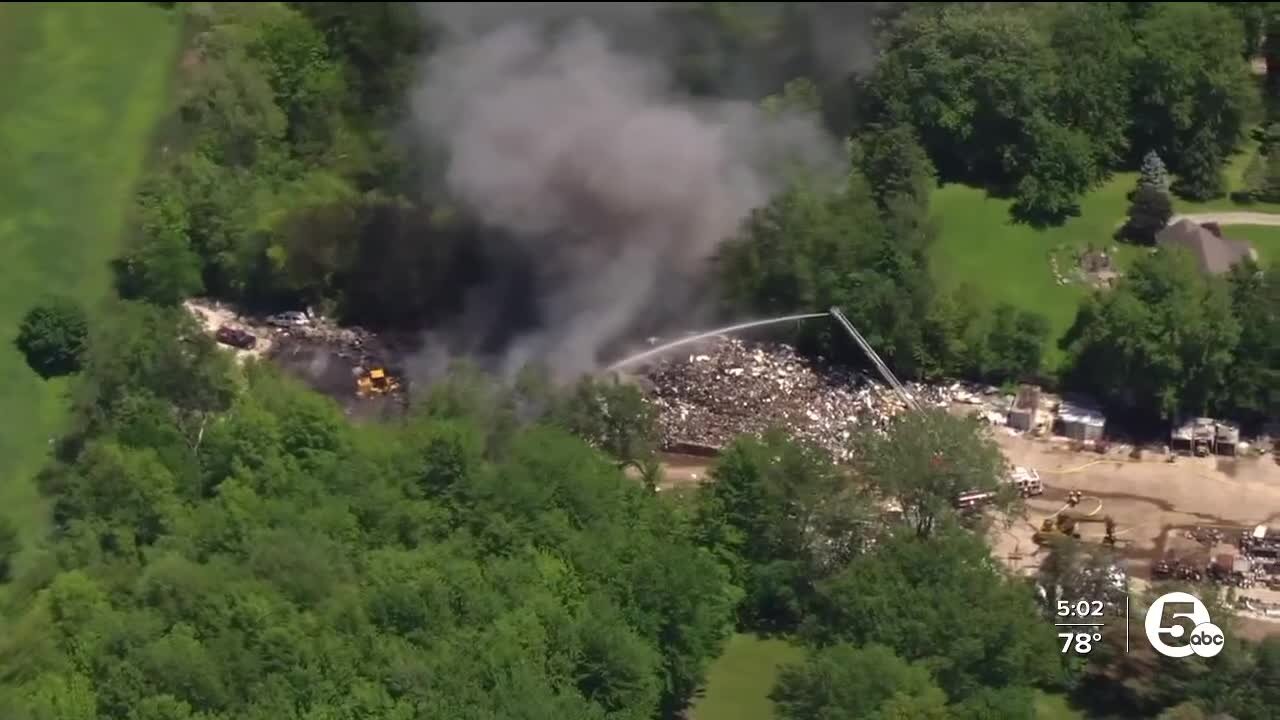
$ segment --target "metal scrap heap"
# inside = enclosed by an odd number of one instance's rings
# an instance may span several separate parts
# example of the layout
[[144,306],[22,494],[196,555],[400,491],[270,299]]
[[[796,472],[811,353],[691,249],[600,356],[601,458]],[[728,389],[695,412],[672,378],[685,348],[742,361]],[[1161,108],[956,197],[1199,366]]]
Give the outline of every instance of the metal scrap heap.
[[[759,435],[772,427],[782,429],[795,438],[809,441],[828,450],[838,462],[848,458],[848,440],[861,422],[882,429],[892,416],[906,408],[903,402],[884,385],[872,382],[860,374],[802,358],[788,345],[744,342],[733,338],[719,338],[700,348],[695,354],[664,360],[644,373],[653,390],[649,400],[657,408],[662,444],[667,448],[691,445],[721,448],[739,434]],[[944,404],[949,400],[946,390],[912,384],[906,387],[922,405]]]

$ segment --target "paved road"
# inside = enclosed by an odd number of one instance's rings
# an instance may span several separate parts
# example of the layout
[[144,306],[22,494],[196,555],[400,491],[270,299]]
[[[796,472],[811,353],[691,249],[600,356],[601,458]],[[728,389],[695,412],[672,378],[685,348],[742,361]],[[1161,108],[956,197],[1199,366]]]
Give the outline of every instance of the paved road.
[[1189,219],[1197,223],[1215,222],[1221,225],[1255,225],[1280,226],[1280,213],[1226,211],[1220,212],[1174,215],[1170,220],[1170,225],[1184,219]]

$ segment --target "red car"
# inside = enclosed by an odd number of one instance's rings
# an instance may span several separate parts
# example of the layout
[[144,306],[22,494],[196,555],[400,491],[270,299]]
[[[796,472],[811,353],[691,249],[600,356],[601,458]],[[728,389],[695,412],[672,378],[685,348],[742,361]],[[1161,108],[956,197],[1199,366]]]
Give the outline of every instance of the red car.
[[218,329],[215,335],[217,341],[227,345],[242,349],[249,349],[255,346],[257,338],[252,334],[244,330],[228,326],[223,326]]

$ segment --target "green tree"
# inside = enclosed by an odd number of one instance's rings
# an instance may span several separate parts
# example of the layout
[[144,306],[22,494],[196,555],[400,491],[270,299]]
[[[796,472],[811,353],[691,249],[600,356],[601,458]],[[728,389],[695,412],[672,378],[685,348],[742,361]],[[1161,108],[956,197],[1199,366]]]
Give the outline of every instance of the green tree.
[[1134,241],[1149,245],[1155,243],[1155,234],[1164,228],[1173,214],[1172,201],[1168,194],[1142,181],[1134,194],[1127,213],[1128,218],[1123,229],[1123,234]]
[[1028,145],[1020,154],[1026,158],[1017,162],[1021,176],[1016,185],[1016,194],[1013,210],[1015,215],[1035,223],[1058,222],[1070,215],[1078,214],[1078,200],[1094,183],[1100,175],[1094,156],[1094,149],[1088,136],[1077,130],[1043,119],[1037,119],[1029,125]]
[[1186,144],[1180,157],[1178,179],[1173,184],[1173,191],[1189,199],[1202,201],[1222,196],[1226,190],[1223,157],[1206,129],[1196,132]]
[[200,259],[190,247],[185,237],[171,232],[166,232],[142,240],[113,262],[117,290],[124,298],[145,300],[156,304],[170,306],[176,305],[186,298],[199,293],[203,288]]
[[92,517],[103,519],[135,534],[140,543],[151,543],[167,530],[177,511],[173,476],[158,460],[152,449],[132,450],[106,443],[91,445],[76,464],[80,482],[71,495],[62,498],[57,509],[64,521]]
[[[736,309],[765,313],[787,314],[802,309],[841,306],[871,344],[902,375],[919,375],[932,361],[925,355],[922,318],[927,315],[931,289],[923,243],[900,237],[892,228],[919,229],[919,223],[887,223],[876,206],[867,180],[855,168],[843,190],[832,194],[804,184],[792,188],[750,216],[741,237],[722,245],[717,272],[728,304]],[[807,324],[798,329],[799,343],[806,349],[862,363],[861,352],[838,328],[823,324]]]
[[194,29],[203,30],[196,34],[191,51],[202,59],[201,71],[183,85],[180,100],[180,111],[185,124],[193,131],[199,151],[222,166],[246,168],[270,157],[284,139],[288,129],[288,119],[277,103],[269,69],[253,58],[248,46],[257,33],[235,20],[235,13],[245,12],[269,16],[278,13],[281,6],[273,3],[250,7],[197,7],[189,17]]
[[24,707],[25,715],[33,720],[94,720],[98,718],[95,695],[89,680],[82,675],[75,673],[64,675],[45,674],[40,676],[23,688],[25,697]]
[[1139,191],[1144,187],[1151,188],[1161,193],[1167,194],[1170,189],[1170,179],[1168,171],[1159,154],[1155,150],[1150,150],[1143,157],[1138,184]]
[[954,720],[1037,720],[1041,715],[1036,706],[1035,692],[1029,687],[1007,687],[996,689],[983,689],[952,707],[950,717]]
[[1049,322],[1041,315],[1006,304],[1000,304],[994,309],[991,329],[985,344],[984,374],[991,379],[1001,381],[1034,378],[1041,369],[1043,350],[1050,334]]
[[910,126],[900,125],[882,129],[877,128],[861,133],[858,137],[858,159],[862,173],[868,180],[874,200],[882,210],[888,210],[895,201],[911,202],[912,217],[924,217],[928,214],[930,194],[936,184],[936,173],[927,154],[916,138],[914,130]]
[[11,519],[7,517],[0,517],[0,582],[6,582],[11,579],[14,559],[21,549],[21,542],[17,529]]
[[998,490],[1006,471],[1003,456],[975,419],[957,417],[937,409],[925,409],[920,411],[903,413],[895,417],[884,434],[868,428],[857,433],[853,440],[853,467],[859,476],[872,483],[880,492],[899,501],[904,509],[904,518],[917,537],[926,538],[938,531],[951,512],[957,496],[966,491]]
[[1265,202],[1273,202],[1280,201],[1280,146],[1272,145],[1265,155],[1260,153],[1253,157],[1246,169],[1244,179],[1246,191],[1252,199]]
[[741,437],[722,453],[710,474],[715,481],[700,490],[696,522],[703,542],[727,560],[734,573],[734,581],[746,592],[739,615],[748,626],[775,629],[793,628],[801,619],[811,598],[812,582],[836,570],[859,550],[871,535],[869,506],[819,449],[785,439],[781,434],[771,433],[762,440]]
[[1136,26],[1137,43],[1142,50],[1134,71],[1133,147],[1148,148],[1159,153],[1182,179],[1182,192],[1193,198],[1213,197],[1221,189],[1218,177],[1223,159],[1234,149],[1256,100],[1240,49],[1245,44],[1241,25],[1228,9],[1204,3],[1152,4]]
[[307,15],[324,34],[330,47],[343,57],[347,83],[352,92],[348,102],[357,107],[374,111],[375,117],[394,113],[397,103],[413,80],[416,67],[414,62],[420,47],[432,37],[422,32],[422,21],[411,6],[398,2],[375,2],[358,5],[340,2],[312,2],[298,5],[299,11]]
[[1093,149],[1093,164],[1099,176],[1125,159],[1129,149],[1128,132],[1132,121],[1130,109],[1134,66],[1138,56],[1131,25],[1126,21],[1124,7],[1111,3],[1065,3],[1054,10],[1048,38],[1056,59],[1055,75],[1056,85],[1051,102],[1052,116],[1060,123],[1081,133],[1088,138]]
[[1224,405],[1229,415],[1246,421],[1259,421],[1280,416],[1280,267],[1274,266],[1264,273],[1250,260],[1231,268],[1228,279],[1233,314],[1240,327],[1239,343],[1235,349]]
[[1227,375],[1241,329],[1234,317],[1224,282],[1202,275],[1187,252],[1161,250],[1137,260],[1113,292],[1087,299],[1063,342],[1071,357],[1067,385],[1096,394],[1116,408],[1155,418],[1170,419],[1180,413],[1204,414],[1223,397]]
[[885,116],[913,126],[943,177],[1005,185],[1021,176],[1013,161],[1035,137],[1031,122],[1046,112],[1054,75],[1052,53],[1044,36],[1031,24],[1027,16],[1000,8],[952,5],[940,10],[924,8],[908,13],[889,31],[885,53],[871,81],[871,94]]
[[988,688],[1018,687],[1059,681],[1061,668],[1052,626],[1043,623],[1028,585],[1005,578],[981,538],[961,530],[951,530],[924,540],[905,534],[896,535],[877,546],[876,551],[855,557],[842,572],[818,583],[816,609],[801,628],[804,636],[823,646],[842,642],[885,645],[905,661],[918,662],[932,671],[939,685],[953,702],[960,702]]
[[786,720],[808,720],[840,717],[885,720],[902,716],[901,711],[910,706],[913,718],[940,720],[947,718],[945,694],[935,684],[928,670],[920,664],[906,662],[884,646],[874,645],[859,648],[848,644],[840,644],[815,651],[804,663],[784,667],[771,694],[780,716]]
[[605,451],[621,463],[640,465],[655,452],[657,439],[656,413],[635,385],[595,381],[588,377],[579,381],[551,411],[552,419],[593,446]]
[[74,301],[63,299],[57,299],[32,307],[24,316],[16,338],[16,345],[26,358],[28,365],[42,377],[46,378],[69,374],[79,370],[85,354],[88,334],[88,323],[83,309]]
[[258,28],[258,37],[247,48],[250,56],[261,61],[266,75],[275,93],[275,102],[285,116],[288,127],[286,138],[302,156],[313,155],[322,152],[332,144],[335,123],[342,120],[341,108],[346,95],[341,66],[331,59],[329,48],[322,33],[297,11],[290,9],[265,20]]

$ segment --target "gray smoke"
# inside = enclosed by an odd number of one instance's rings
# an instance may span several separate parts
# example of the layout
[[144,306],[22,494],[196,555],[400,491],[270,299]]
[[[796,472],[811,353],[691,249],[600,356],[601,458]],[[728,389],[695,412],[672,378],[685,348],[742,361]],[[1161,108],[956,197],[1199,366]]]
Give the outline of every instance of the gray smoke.
[[661,31],[660,4],[625,3],[602,5],[571,3],[509,5],[431,4],[423,9],[432,25],[445,30],[441,43],[428,61],[412,102],[416,119],[430,141],[446,153],[445,183],[451,196],[473,217],[498,230],[507,246],[493,253],[521,266],[511,272],[524,278],[517,293],[482,288],[467,303],[467,320],[432,352],[455,354],[467,343],[457,336],[490,337],[513,301],[521,312],[534,311],[541,321],[504,344],[502,366],[509,372],[532,360],[542,361],[562,378],[591,370],[608,360],[601,352],[673,316],[687,324],[693,316],[716,248],[779,189],[787,169],[831,167],[843,157],[836,144],[821,131],[815,117],[766,115],[753,102],[695,99],[674,89]]

